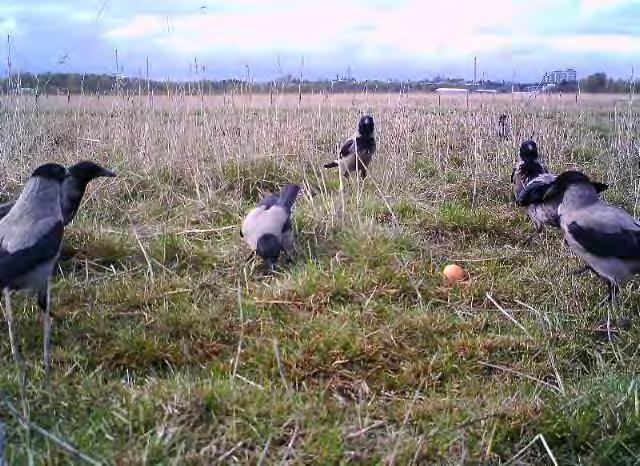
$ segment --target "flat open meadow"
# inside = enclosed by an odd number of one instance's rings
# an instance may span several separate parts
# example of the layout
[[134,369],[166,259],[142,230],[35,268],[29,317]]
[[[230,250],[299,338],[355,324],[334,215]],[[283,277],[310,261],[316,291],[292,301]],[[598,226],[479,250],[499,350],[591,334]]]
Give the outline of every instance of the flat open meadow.
[[[101,463],[122,465],[167,464],[637,464],[640,460],[640,328],[638,283],[627,285],[617,306],[599,305],[607,289],[593,274],[571,274],[582,263],[565,248],[560,231],[548,230],[528,244],[523,241],[535,230],[523,212],[514,206],[510,175],[522,139],[534,138],[552,172],[576,167],[611,186],[603,198],[636,214],[640,200],[639,105],[628,96],[474,96],[470,98],[414,94],[301,95],[235,95],[213,96],[59,97],[0,97],[0,200],[16,197],[33,168],[49,160],[67,165],[86,158],[118,171],[118,177],[92,182],[77,218],[65,231],[63,253],[53,284],[53,375],[47,385],[42,364],[42,323],[33,297],[15,293],[13,303],[20,348],[28,364],[27,386],[22,397],[4,322],[0,350],[1,418],[7,427],[7,464],[82,464],[36,431],[27,432],[7,410],[6,400],[28,411],[30,421]],[[297,245],[273,276],[265,274],[238,234],[242,218],[262,196],[288,182],[303,186],[293,214]],[[378,148],[367,179],[340,180],[337,171],[324,169],[364,112],[374,115]],[[608,340],[596,329],[607,316],[631,318],[631,327]],[[468,272],[468,279],[454,286],[443,281],[442,268],[456,262]],[[499,114],[508,113],[511,136],[504,141],[497,136]]]

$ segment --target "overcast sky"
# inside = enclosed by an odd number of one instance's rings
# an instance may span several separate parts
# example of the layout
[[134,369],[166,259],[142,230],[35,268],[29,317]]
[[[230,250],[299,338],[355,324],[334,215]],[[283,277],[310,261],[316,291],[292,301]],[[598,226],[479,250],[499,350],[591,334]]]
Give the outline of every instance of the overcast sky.
[[288,73],[298,76],[304,56],[303,75],[308,78],[333,77],[350,71],[358,79],[416,79],[441,75],[471,78],[473,73],[473,56],[477,54],[479,75],[494,79],[538,80],[546,70],[575,67],[580,77],[601,70],[620,77],[629,77],[633,66],[640,72],[640,0],[458,0],[430,2],[426,0],[66,0],[1,0],[0,5],[0,51],[6,56],[7,48],[6,35],[10,35],[12,65],[15,71],[59,71],[116,72],[115,48],[122,72],[133,77],[145,73],[145,57],[149,58],[152,77],[185,79],[203,76],[209,78],[244,77],[248,66],[253,79],[264,80]]

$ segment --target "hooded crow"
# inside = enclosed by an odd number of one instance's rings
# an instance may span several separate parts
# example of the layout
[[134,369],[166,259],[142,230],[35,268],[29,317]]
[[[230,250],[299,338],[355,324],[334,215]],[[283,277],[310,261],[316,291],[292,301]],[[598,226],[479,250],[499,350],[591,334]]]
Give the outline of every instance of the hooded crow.
[[343,143],[338,158],[332,162],[325,164],[323,168],[330,168],[339,167],[340,172],[346,176],[353,172],[357,171],[363,179],[367,174],[367,169],[376,150],[376,144],[374,134],[374,121],[371,116],[365,115],[360,119],[357,131]]
[[[69,176],[64,181],[62,187],[61,204],[63,217],[65,227],[72,221],[76,214],[87,186],[89,182],[98,177],[115,177],[116,173],[90,161],[82,161],[69,167],[68,172]],[[0,218],[6,216],[15,203],[14,201],[0,204]]]
[[556,179],[556,175],[548,173],[543,173],[528,182],[520,191],[517,196],[516,201],[517,205],[526,208],[527,214],[532,221],[537,233],[541,232],[546,224],[555,227],[559,227],[559,219],[557,209],[560,200],[555,199],[544,201],[544,195]]
[[[64,226],[61,205],[61,187],[68,173],[65,167],[55,164],[46,164],[37,168],[32,174],[15,204],[6,216],[0,220],[0,288],[7,292],[11,290],[29,290],[37,292],[37,304],[45,314],[44,321],[44,363],[48,374],[50,367],[50,279],[57,261],[63,236]],[[10,310],[5,308],[11,337],[13,332]]]
[[249,212],[242,223],[241,234],[245,241],[258,255],[264,259],[267,269],[272,272],[282,250],[291,250],[294,245],[294,240],[291,219],[291,210],[300,189],[299,185],[287,184],[279,193],[266,197],[259,202],[258,206]]
[[[545,223],[550,220],[548,216],[553,216],[553,211],[558,206],[540,206],[538,202],[533,208],[531,204],[520,204],[521,197],[528,201],[529,196],[538,192],[524,192],[527,185],[533,180],[542,175],[547,174],[547,169],[539,161],[539,157],[536,143],[532,140],[527,140],[522,143],[519,150],[520,162],[512,169],[511,180],[517,205],[527,206],[527,214],[535,225],[536,232],[528,237],[525,241],[527,244],[537,234],[541,232]],[[548,182],[549,178],[544,177],[540,179],[540,183]],[[538,186],[538,183],[531,187]]]
[[[534,224],[537,233],[540,233],[546,225],[558,228],[560,227],[560,220],[558,212],[558,207],[560,203],[560,199],[556,198],[549,198],[545,199],[545,195],[554,183],[558,176],[548,173],[543,173],[532,180],[521,190],[516,199],[516,204],[522,207],[526,207],[527,214]],[[597,182],[591,182],[598,193],[608,189],[608,185]]]
[[537,145],[534,140],[527,140],[522,143],[519,150],[520,161],[513,169],[511,177],[511,182],[513,185],[516,200],[520,193],[529,182],[538,176],[549,171],[540,163]]
[[509,129],[507,119],[508,118],[506,114],[501,114],[498,119],[498,137],[501,139],[508,139],[509,135]]
[[623,209],[611,205],[600,199],[598,185],[581,172],[575,171],[566,171],[559,176],[545,194],[545,199],[559,199],[558,213],[560,218],[560,225],[564,233],[565,241],[573,252],[584,260],[590,269],[606,282],[608,287],[608,301],[614,301],[620,287],[631,278],[633,274],[640,272],[640,223]]

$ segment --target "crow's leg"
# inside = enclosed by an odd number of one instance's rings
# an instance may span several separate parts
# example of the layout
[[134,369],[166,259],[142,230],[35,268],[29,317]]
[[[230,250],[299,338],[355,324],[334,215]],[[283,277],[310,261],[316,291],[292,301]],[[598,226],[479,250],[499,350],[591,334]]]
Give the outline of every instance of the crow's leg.
[[43,320],[43,330],[44,334],[43,353],[44,365],[46,377],[49,378],[51,370],[51,293],[51,285],[48,279],[44,289],[38,293],[38,305],[44,313]]
[[607,279],[605,279],[607,286],[608,293],[606,297],[600,301],[599,305],[607,303],[613,305],[615,305],[617,301],[617,298],[620,292],[620,286],[615,283]]
[[578,276],[583,274],[587,272],[593,272],[593,270],[589,265],[585,265],[581,267],[572,271],[571,274],[575,276]]
[[8,328],[11,351],[19,374],[18,375],[21,389],[24,388],[26,380],[26,372],[23,359],[19,351],[14,325],[13,315],[12,311],[10,290],[7,288],[3,288],[4,300],[4,313]]
[[529,246],[532,241],[534,237],[539,236],[539,232],[536,231],[527,237],[522,241],[521,245],[524,246]]
[[607,281],[608,290],[608,294],[607,301],[613,305],[615,305],[620,292],[620,288],[617,284],[613,282]]
[[534,223],[535,232],[530,235],[522,242],[522,246],[529,246],[534,237],[540,237],[542,236],[542,232],[544,228],[542,224],[537,224],[536,222],[532,222]]
[[10,345],[12,354],[17,363],[20,358],[20,355],[17,347],[17,343],[15,337],[15,333],[11,301],[10,293],[9,289],[5,288],[3,289],[4,299],[4,313],[8,328]]

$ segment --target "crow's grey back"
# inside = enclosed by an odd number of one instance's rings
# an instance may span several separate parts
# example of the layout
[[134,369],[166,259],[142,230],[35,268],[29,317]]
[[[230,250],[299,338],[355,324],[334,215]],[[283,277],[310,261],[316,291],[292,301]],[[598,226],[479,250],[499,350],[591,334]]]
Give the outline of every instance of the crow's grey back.
[[57,181],[39,177],[32,177],[27,182],[19,198],[6,216],[0,220],[0,246],[9,253],[31,246],[55,227],[57,223],[62,221],[62,216],[60,202],[60,196],[61,184]]

